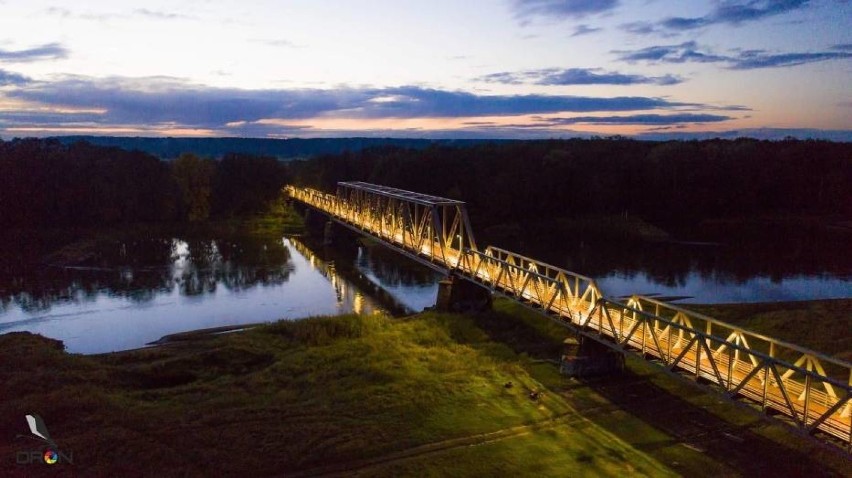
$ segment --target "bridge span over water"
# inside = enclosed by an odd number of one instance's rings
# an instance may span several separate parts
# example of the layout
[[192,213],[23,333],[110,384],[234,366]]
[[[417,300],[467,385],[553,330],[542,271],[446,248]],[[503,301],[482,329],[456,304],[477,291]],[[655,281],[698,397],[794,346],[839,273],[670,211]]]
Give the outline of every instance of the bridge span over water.
[[675,305],[640,295],[621,301],[608,298],[592,278],[572,272],[493,246],[480,249],[477,245],[464,202],[361,182],[340,182],[335,195],[308,188],[286,186],[290,197],[322,212],[338,223],[378,240],[394,250],[443,273],[453,274],[520,303],[582,335],[614,349],[649,361],[668,371],[690,376],[719,393],[746,401],[808,433],[822,433],[852,452],[852,364],[799,346],[749,331]]

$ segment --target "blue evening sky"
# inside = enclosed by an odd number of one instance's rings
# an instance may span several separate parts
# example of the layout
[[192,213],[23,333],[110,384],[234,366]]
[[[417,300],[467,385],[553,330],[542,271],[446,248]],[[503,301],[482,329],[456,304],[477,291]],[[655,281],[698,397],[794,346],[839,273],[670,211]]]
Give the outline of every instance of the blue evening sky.
[[623,134],[644,137],[686,137],[696,133],[813,136],[852,139],[852,4],[847,0],[437,0],[244,0],[122,1],[0,0],[0,137],[75,134],[286,137],[371,136],[536,138]]

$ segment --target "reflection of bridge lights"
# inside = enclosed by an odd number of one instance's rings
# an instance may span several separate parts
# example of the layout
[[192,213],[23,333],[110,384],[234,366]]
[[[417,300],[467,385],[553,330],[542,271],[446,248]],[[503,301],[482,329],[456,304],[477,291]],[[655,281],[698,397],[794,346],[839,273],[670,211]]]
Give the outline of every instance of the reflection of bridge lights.
[[187,242],[182,240],[176,239],[172,239],[172,259],[174,262],[175,266],[183,266],[187,262],[189,255],[189,246]]
[[357,314],[361,314],[363,310],[363,297],[360,292],[356,291],[354,296],[353,303],[353,311]]

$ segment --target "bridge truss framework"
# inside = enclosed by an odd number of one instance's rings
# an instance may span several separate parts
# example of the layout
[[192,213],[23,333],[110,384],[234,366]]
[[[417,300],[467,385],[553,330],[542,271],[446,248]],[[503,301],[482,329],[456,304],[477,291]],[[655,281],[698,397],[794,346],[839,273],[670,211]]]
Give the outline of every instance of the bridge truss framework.
[[340,182],[335,195],[308,188],[286,186],[290,197],[325,213],[338,223],[379,240],[389,247],[440,272],[455,274],[537,311],[580,334],[594,339],[609,347],[647,360],[669,371],[688,374],[709,384],[713,390],[755,404],[764,412],[782,416],[797,428],[810,434],[822,432],[842,442],[847,450],[852,452],[852,364],[802,347],[749,331],[656,299],[635,295],[624,303],[605,297],[593,279],[496,247],[477,248],[464,202],[361,182]]

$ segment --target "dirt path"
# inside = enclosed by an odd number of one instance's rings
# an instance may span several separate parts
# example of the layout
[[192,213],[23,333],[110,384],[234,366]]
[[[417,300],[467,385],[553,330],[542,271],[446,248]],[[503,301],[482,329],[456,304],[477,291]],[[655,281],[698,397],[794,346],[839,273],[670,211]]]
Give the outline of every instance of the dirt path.
[[416,459],[429,455],[456,449],[485,444],[528,434],[537,431],[552,428],[559,425],[569,424],[588,420],[572,411],[549,419],[530,424],[506,428],[491,432],[450,439],[427,444],[377,457],[326,466],[298,472],[286,475],[290,478],[313,477],[326,477],[351,476],[353,472],[367,470],[376,466]]

